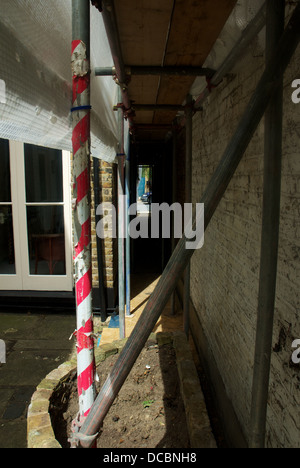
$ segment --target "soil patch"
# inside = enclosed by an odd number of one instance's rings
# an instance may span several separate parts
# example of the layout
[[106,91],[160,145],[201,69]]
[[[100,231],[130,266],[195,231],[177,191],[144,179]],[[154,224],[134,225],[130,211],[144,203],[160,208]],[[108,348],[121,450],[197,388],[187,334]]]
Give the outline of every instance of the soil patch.
[[[148,341],[141,353],[109,411],[106,417],[97,442],[98,448],[190,448],[184,405],[181,395],[176,360],[175,350],[171,344],[159,346],[153,341]],[[71,382],[65,383],[60,390],[52,399],[50,412],[56,437],[62,446],[66,448],[70,446],[67,440],[70,435],[71,422],[75,419],[78,412],[78,401],[75,377]],[[117,359],[118,355],[108,356],[97,368],[97,371],[100,381],[97,385],[97,392],[101,388]]]

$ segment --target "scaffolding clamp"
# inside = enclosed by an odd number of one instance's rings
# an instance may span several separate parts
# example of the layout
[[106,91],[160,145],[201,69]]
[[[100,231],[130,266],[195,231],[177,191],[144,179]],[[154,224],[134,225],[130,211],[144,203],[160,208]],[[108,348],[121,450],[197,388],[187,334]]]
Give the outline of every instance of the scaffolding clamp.
[[212,82],[212,77],[206,77],[207,84],[207,88],[210,94],[212,91],[212,89],[217,87],[219,85],[214,85]]
[[123,103],[121,102],[113,106],[113,111],[117,111],[121,109],[124,111],[125,109],[125,107]]
[[114,74],[113,78],[115,82],[118,86],[120,86],[121,89],[124,93],[128,88],[128,82],[121,82],[118,78],[116,74]]
[[135,112],[133,108],[132,107],[128,108],[126,108],[122,102],[121,103],[117,103],[117,104],[113,106],[113,110],[116,111],[120,110],[120,108],[123,112],[124,119],[126,120],[130,117],[134,117],[135,116]]
[[95,435],[88,436],[84,434],[80,433],[80,430],[86,418],[86,417],[82,416],[78,413],[75,419],[72,421],[71,426],[71,437],[67,440],[70,444],[71,448],[79,448],[80,446],[84,446],[86,445],[91,446],[96,440],[99,434],[100,433],[96,433]]

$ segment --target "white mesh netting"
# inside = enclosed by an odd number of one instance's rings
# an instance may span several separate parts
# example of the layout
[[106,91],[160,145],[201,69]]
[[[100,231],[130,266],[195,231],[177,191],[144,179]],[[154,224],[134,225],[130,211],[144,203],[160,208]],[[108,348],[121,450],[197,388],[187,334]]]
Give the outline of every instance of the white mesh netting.
[[[71,151],[71,138],[72,134],[70,109],[71,105],[71,63],[72,9],[71,0],[1,0],[0,31],[0,138],[4,138]],[[94,66],[105,67],[112,66],[113,64],[101,14],[91,5],[91,65],[92,69],[91,92],[92,113],[91,120],[92,141],[91,146],[93,156],[111,162],[115,160],[117,140],[117,130],[116,115],[112,110],[117,98],[117,87],[111,77],[95,77],[93,72]]]
[[[71,137],[72,133],[70,108],[71,96],[71,47],[72,9],[71,0],[0,0],[1,13],[0,18],[0,138],[5,138],[62,149],[71,150]],[[91,145],[92,155],[109,162],[114,162],[117,148],[117,115],[111,109],[117,101],[117,87],[111,77],[94,77],[93,68],[113,66],[113,62],[101,14],[91,5],[91,65],[92,69],[91,92],[92,110],[91,119],[92,141]],[[217,70],[238,40],[242,32],[263,5],[264,0],[238,0],[236,5],[204,65]],[[207,85],[204,77],[199,77],[195,81],[190,92],[196,98]],[[265,48],[265,34],[263,29],[252,46],[257,54]],[[237,67],[243,67],[243,58],[238,62]]]

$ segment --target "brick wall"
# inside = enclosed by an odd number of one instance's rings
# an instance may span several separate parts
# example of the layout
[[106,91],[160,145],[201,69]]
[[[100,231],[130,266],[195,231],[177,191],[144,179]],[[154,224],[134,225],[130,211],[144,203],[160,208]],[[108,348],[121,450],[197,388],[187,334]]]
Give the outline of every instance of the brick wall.
[[[263,181],[264,123],[262,120],[231,183],[206,232],[204,248],[194,254],[191,264],[191,295],[197,319],[205,338],[205,346],[213,356],[216,367],[246,440],[249,440],[249,427],[259,274]],[[300,50],[299,46],[284,78],[284,112],[282,190],[279,256],[270,386],[267,420],[267,433],[266,442],[268,447],[300,447],[299,395],[300,365],[292,365],[291,360],[293,339],[300,338],[299,311],[299,267],[300,225],[299,221],[300,171],[300,105],[291,103],[292,81],[300,77]],[[227,79],[214,91],[204,105],[204,111],[196,114],[193,120],[194,141],[193,146],[193,203],[199,201],[235,129],[264,69],[264,53],[253,47],[248,50],[235,76]],[[194,327],[193,336],[199,339],[200,331]]]
[[[104,286],[106,290],[107,307],[111,309],[115,307],[116,292],[115,291],[117,271],[117,249],[116,240],[112,238],[107,238],[101,242],[102,247],[104,272]],[[116,190],[115,186],[116,182],[116,165],[107,163],[103,161],[99,160],[99,177],[100,199],[100,203],[104,202],[108,202],[116,205]],[[92,249],[92,286],[94,290],[99,289],[99,276],[97,250],[97,236],[96,231],[95,208],[94,177],[94,163],[92,158],[91,160],[91,227]],[[94,294],[94,304],[98,309],[99,305],[98,295]],[[72,155],[71,153],[71,168],[72,166]]]
[[[116,203],[115,196],[116,198],[115,187],[115,174],[114,165],[103,161],[99,161],[99,173],[100,195],[100,202],[108,202],[114,204]],[[116,275],[116,243],[114,238],[108,238],[102,241],[102,245],[104,256],[105,288],[113,288],[114,286]],[[92,244],[93,288],[97,288],[99,285],[97,256],[97,245],[95,216],[93,182],[93,176],[92,178]]]

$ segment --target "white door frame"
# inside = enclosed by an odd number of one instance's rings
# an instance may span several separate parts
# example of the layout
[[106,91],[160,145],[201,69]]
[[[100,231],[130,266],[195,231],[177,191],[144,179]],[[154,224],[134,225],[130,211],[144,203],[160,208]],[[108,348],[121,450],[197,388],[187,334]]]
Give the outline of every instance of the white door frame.
[[[0,275],[0,290],[55,291],[72,291],[73,287],[72,243],[72,217],[71,204],[70,163],[70,153],[66,151],[62,151],[63,170],[63,195],[64,199],[63,203],[56,204],[64,207],[65,251],[66,275],[30,275],[28,241],[27,218],[27,206],[38,205],[42,205],[35,203],[26,203],[25,176],[24,149],[24,144],[21,142],[10,141],[11,192],[12,196],[13,218],[14,245],[15,253],[16,275],[4,276]],[[47,206],[47,203],[42,203],[43,206]],[[55,203],[49,203],[52,207]]]
[[13,158],[15,157],[16,145],[14,147],[9,141],[10,174],[11,181],[11,203],[8,203],[12,208],[13,232],[14,244],[15,272],[15,274],[5,275],[0,275],[0,290],[22,290],[23,287],[22,282],[22,271],[20,259],[21,257],[20,243],[16,241],[16,237],[15,233],[20,231],[18,211],[18,199],[16,190],[12,189],[13,186],[17,186],[17,175],[15,169],[13,165]]

